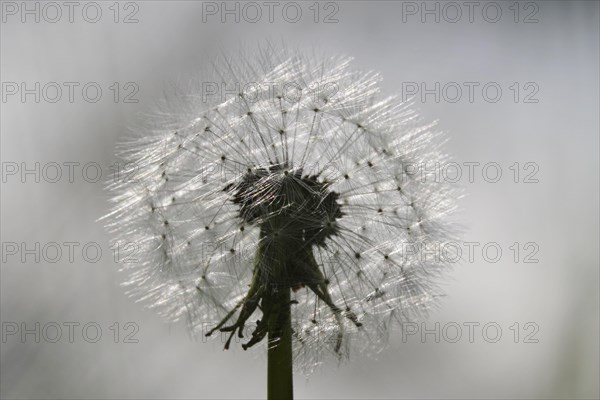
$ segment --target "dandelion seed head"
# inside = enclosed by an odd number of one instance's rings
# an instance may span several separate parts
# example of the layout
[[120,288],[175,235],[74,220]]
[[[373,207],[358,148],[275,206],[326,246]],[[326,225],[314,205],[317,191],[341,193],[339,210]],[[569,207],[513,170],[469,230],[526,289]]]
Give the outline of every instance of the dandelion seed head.
[[349,59],[335,58],[317,60],[267,48],[257,57],[242,57],[240,61],[223,60],[215,70],[214,87],[240,88],[237,94],[225,98],[220,92],[208,100],[199,95],[182,96],[180,117],[157,121],[152,129],[124,141],[117,152],[128,168],[125,179],[111,183],[114,204],[108,223],[116,242],[136,243],[136,262],[123,264],[129,293],[171,320],[186,319],[193,334],[207,334],[207,327],[241,335],[245,325],[258,322],[244,344],[244,350],[261,341],[265,334],[266,298],[273,291],[292,290],[291,313],[296,367],[308,372],[325,360],[328,354],[344,358],[352,348],[382,349],[388,336],[403,323],[426,313],[440,295],[436,282],[450,265],[443,257],[425,259],[406,248],[453,240],[453,225],[449,217],[455,209],[456,190],[448,184],[412,173],[410,165],[444,163],[448,158],[440,151],[443,135],[417,117],[408,104],[381,94],[381,78],[376,74],[352,70]]

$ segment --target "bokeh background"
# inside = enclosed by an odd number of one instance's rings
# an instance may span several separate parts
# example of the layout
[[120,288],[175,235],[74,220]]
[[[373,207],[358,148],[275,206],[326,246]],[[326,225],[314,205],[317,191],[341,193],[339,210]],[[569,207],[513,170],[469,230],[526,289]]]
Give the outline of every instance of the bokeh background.
[[[2,2],[1,33],[1,142],[2,174],[1,201],[2,266],[0,271],[2,327],[0,393],[2,398],[257,398],[265,397],[266,361],[237,348],[224,353],[220,342],[191,341],[183,324],[169,324],[125,295],[105,230],[96,220],[109,209],[103,183],[111,177],[115,142],[139,123],[175,82],[198,79],[219,51],[235,55],[243,47],[250,54],[267,39],[300,51],[353,56],[357,68],[382,72],[385,92],[406,94],[407,82],[425,83],[430,88],[456,81],[465,91],[456,103],[453,92],[414,98],[416,110],[427,120],[437,120],[450,139],[445,148],[459,164],[479,162],[471,183],[464,166],[461,182],[467,196],[460,200],[465,242],[478,242],[473,258],[457,265],[443,285],[448,296],[415,335],[392,334],[389,347],[375,358],[353,353],[350,362],[339,366],[333,361],[306,379],[298,375],[295,384],[296,398],[599,398],[599,164],[599,2],[474,2],[472,16],[462,1],[457,3],[462,15],[444,2],[346,1],[331,2],[278,2],[270,23],[267,5],[257,1],[264,15],[252,24],[253,10],[239,2],[239,23],[232,14],[221,22],[221,2],[165,1],[76,3],[70,23],[67,7],[58,2],[62,18],[41,2]],[[10,94],[24,81],[29,89],[50,82],[78,82],[72,103],[66,90],[55,104],[46,100],[54,94],[28,95]],[[82,97],[81,86],[95,81],[104,91],[95,104]],[[81,178],[83,165],[102,166],[102,179],[94,183]],[[485,98],[480,88],[492,81],[503,90],[497,103]],[[483,164],[497,162],[504,174],[497,183],[488,182],[495,174],[482,175]],[[485,243],[496,243],[503,251],[497,263],[481,252]],[[55,263],[46,261],[55,253],[41,254],[44,245],[57,242],[64,251]],[[94,328],[84,337],[81,329],[87,322],[102,327],[102,336],[93,344]],[[86,261],[80,252],[85,243],[93,259],[96,243],[103,251],[97,262]],[[32,169],[40,162],[40,181],[32,174],[20,177],[22,167]],[[62,178],[52,184],[53,172],[49,163],[62,164]],[[34,329],[40,323],[40,341],[32,333],[21,337],[21,328]],[[471,103],[464,82],[478,82]],[[79,242],[70,261],[64,242]],[[422,327],[433,331],[439,322],[439,343],[432,332],[421,338]],[[55,333],[52,323],[62,326],[62,337],[52,344]],[[134,83],[136,104],[123,101],[133,91],[127,83]],[[34,248],[40,243],[39,262],[25,250]],[[64,163],[75,162],[73,183]],[[98,22],[90,23],[98,6],[103,12]],[[299,22],[292,23],[297,6],[303,11]],[[537,183],[523,182],[534,169]],[[456,325],[462,327],[462,336],[454,342]],[[77,322],[70,342],[68,324]],[[514,162],[519,162],[517,184],[514,180]],[[538,263],[524,263],[527,254]],[[127,333],[138,342],[127,343]],[[469,341],[469,323],[475,331]],[[515,260],[514,242],[520,250]],[[114,82],[120,91],[115,100]]]

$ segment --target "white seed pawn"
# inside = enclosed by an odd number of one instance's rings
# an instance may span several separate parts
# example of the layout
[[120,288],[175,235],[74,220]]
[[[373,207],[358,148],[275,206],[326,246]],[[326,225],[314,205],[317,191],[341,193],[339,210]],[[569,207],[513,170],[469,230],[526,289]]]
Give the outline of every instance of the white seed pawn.
[[[118,154],[129,169],[123,173],[128,179],[112,183],[114,206],[108,223],[118,243],[136,243],[136,262],[123,264],[131,294],[174,322],[185,316],[193,333],[210,334],[218,330],[246,336],[244,349],[262,341],[268,330],[266,322],[275,291],[292,290],[291,311],[296,367],[306,371],[320,364],[326,349],[336,356],[348,355],[350,339],[358,347],[380,347],[390,329],[427,311],[439,294],[435,281],[450,266],[449,257],[424,257],[414,249],[443,244],[453,239],[450,215],[455,209],[456,192],[449,184],[410,171],[416,165],[440,165],[448,160],[439,150],[444,138],[431,125],[423,125],[409,107],[394,97],[380,99],[380,78],[377,74],[351,71],[348,58],[319,61],[269,50],[253,61],[247,59],[237,64],[226,62],[217,70],[218,82],[240,88],[238,96],[227,95],[207,104],[198,96],[186,98],[189,115],[161,125],[151,134],[144,132],[121,145]],[[259,320],[248,332],[243,328]]]

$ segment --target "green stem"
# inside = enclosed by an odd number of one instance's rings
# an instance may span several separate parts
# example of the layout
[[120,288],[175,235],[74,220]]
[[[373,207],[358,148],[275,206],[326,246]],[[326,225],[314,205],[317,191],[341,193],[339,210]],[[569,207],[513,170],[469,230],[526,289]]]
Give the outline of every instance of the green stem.
[[292,349],[292,335],[290,307],[290,290],[287,286],[278,291],[276,295],[277,299],[274,303],[274,307],[279,308],[279,310],[273,310],[269,323],[268,344],[268,359],[267,396],[268,400],[293,400],[293,372]]

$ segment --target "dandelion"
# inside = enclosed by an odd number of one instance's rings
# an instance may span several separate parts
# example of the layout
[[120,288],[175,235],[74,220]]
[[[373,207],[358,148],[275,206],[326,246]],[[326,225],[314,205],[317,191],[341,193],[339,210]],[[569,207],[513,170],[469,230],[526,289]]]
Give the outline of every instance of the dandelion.
[[268,348],[268,393],[270,398],[292,398],[292,367],[311,371],[329,355],[347,359],[351,341],[357,350],[368,347],[381,348],[392,329],[427,312],[440,294],[435,282],[450,264],[444,257],[424,257],[415,249],[452,240],[452,225],[448,217],[455,208],[455,192],[444,182],[415,173],[415,166],[445,163],[446,157],[438,150],[444,139],[432,124],[425,124],[397,97],[383,98],[380,88],[381,79],[377,74],[353,71],[347,58],[316,60],[269,49],[254,58],[243,58],[237,64],[225,59],[215,70],[216,80],[203,82],[201,91],[184,99],[188,112],[158,122],[155,129],[124,142],[117,151],[127,167],[126,178],[110,184],[115,193],[109,225],[117,242],[136,243],[136,263],[125,263],[130,293],[172,320],[186,319],[192,333],[210,336],[227,335],[226,350],[235,336],[242,339],[243,350],[266,343]]

